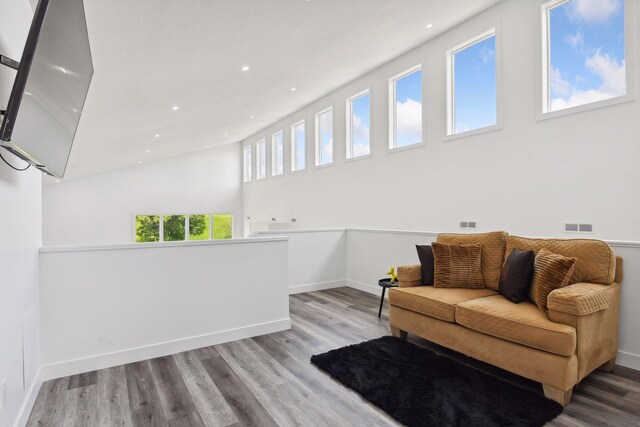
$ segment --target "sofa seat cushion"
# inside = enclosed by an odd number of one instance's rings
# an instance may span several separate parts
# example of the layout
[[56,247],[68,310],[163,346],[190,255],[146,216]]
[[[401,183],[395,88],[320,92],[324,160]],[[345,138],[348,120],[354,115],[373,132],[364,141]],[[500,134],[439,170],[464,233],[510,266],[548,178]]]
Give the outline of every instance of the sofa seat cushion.
[[455,309],[457,304],[467,301],[498,294],[494,291],[487,289],[445,288],[436,288],[428,287],[396,288],[389,290],[389,304],[448,322],[455,323]]
[[501,295],[497,295],[484,298],[463,302],[456,306],[455,318],[457,323],[470,329],[489,335],[562,356],[570,356],[575,353],[576,345],[576,333],[575,328],[548,320],[546,313],[531,302],[526,301],[516,305]]

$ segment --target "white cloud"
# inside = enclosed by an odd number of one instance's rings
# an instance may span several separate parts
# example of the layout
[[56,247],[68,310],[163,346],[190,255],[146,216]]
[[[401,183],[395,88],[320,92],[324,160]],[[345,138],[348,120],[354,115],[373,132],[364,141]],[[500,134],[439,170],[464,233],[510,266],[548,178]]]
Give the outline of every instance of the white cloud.
[[326,162],[331,162],[333,158],[333,139],[331,138],[328,142],[327,144],[324,144],[323,149],[323,160]]
[[370,136],[370,130],[368,126],[364,125],[361,117],[357,115],[353,115],[352,131],[354,136],[358,136],[365,139],[369,140]]
[[483,63],[483,64],[487,65],[487,64],[495,59],[495,51],[492,49],[485,47],[484,47],[480,50],[479,54]]
[[591,23],[596,22],[605,22],[617,13],[622,7],[622,0],[574,0],[571,2],[572,8],[572,17],[576,18],[583,21]]
[[[553,111],[586,104],[624,95],[626,92],[626,74],[625,61],[620,61],[605,54],[598,53],[588,58],[585,63],[585,67],[602,79],[602,83],[600,87],[596,89],[584,90],[577,89],[562,79],[559,71],[555,69],[552,72],[552,92],[560,96],[552,99],[551,106]],[[556,81],[556,74],[560,80]]]
[[609,93],[613,96],[618,96],[626,94],[626,69],[624,60],[619,61],[615,58],[612,58],[607,54],[602,55],[599,51],[594,55],[587,59],[585,64],[588,69],[602,78],[603,82],[600,90]]
[[370,154],[370,146],[366,144],[358,143],[359,144],[354,144],[353,147],[352,157],[357,157]]
[[551,84],[551,88],[552,94],[557,95],[561,97],[566,97],[570,96],[573,88],[571,84],[563,78],[560,70],[552,66]]
[[422,103],[409,98],[404,102],[398,102],[397,107],[397,129],[398,133],[413,137],[416,136],[418,141],[422,138]]
[[565,38],[565,42],[571,46],[574,49],[579,48],[577,49],[582,49],[584,45],[584,35],[585,34],[580,31],[579,31],[574,35],[569,35]]

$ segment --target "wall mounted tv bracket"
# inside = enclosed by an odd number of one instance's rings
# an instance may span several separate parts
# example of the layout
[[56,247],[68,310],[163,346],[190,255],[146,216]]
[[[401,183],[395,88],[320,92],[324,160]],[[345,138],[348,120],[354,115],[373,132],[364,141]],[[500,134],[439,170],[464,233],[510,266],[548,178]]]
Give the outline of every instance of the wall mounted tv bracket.
[[[20,64],[19,62],[12,59],[3,55],[0,55],[0,64],[8,67],[13,69],[17,71],[19,68]],[[0,109],[0,116],[4,116],[6,112],[6,110],[2,109]]]

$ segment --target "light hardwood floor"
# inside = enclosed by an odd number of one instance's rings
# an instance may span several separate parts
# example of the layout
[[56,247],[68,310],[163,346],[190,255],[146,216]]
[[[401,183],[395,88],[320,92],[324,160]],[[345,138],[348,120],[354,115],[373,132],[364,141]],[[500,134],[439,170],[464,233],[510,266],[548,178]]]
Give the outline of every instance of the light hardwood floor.
[[[378,297],[348,288],[330,290],[290,296],[292,329],[287,331],[49,381],[42,385],[28,424],[32,426],[284,426],[292,425],[330,426],[378,426],[397,425],[391,418],[311,365],[308,358],[313,354],[389,334],[386,307],[381,319],[377,319]],[[576,426],[595,425],[640,426],[640,372],[617,366],[612,374],[596,372],[584,380],[574,391],[573,400],[551,424],[555,426]],[[410,336],[410,341],[429,348],[541,394],[540,385]]]

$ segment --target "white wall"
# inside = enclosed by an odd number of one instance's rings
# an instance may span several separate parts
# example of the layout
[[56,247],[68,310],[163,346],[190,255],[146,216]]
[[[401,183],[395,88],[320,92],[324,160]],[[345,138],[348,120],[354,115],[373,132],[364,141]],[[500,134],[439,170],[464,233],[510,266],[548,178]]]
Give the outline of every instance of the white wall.
[[[0,377],[0,381],[6,378],[6,396],[4,410],[0,411],[0,426],[9,426],[16,422],[22,413],[28,415],[39,386],[37,372],[39,365],[38,278],[38,251],[41,241],[41,173],[31,169],[26,172],[15,172],[0,161],[0,276]],[[32,16],[32,10],[27,0],[0,0],[0,53],[20,60]],[[6,108],[16,72],[4,67],[0,67],[0,107]],[[3,156],[18,167],[24,167],[23,163],[2,149]]]
[[324,229],[320,230],[296,230],[264,231],[256,232],[255,236],[265,237],[272,236],[286,236],[289,242],[288,281],[290,294],[327,289],[346,285],[347,269],[347,234],[345,229]]
[[72,248],[43,248],[40,255],[40,279],[43,362],[43,379],[49,379],[160,356],[282,330],[290,328],[287,279],[288,247],[286,237],[199,242],[184,242]]
[[234,236],[242,237],[242,208],[240,164],[240,144],[231,144],[198,152],[89,177],[47,185],[43,188],[43,240],[45,245],[114,244],[132,242],[134,237],[134,214],[156,214],[217,213],[234,215]]
[[[634,214],[640,210],[640,169],[637,164],[640,157],[640,105],[637,101],[548,120],[536,121],[536,82],[539,77],[535,54],[539,37],[537,1],[506,0],[422,46],[364,76],[245,140],[242,145],[251,144],[284,128],[285,138],[285,177],[272,178],[269,170],[266,180],[243,185],[245,215],[256,221],[296,217],[298,228],[339,227],[362,227],[419,230],[455,230],[461,220],[477,220],[481,231],[506,230],[514,234],[568,237],[561,231],[564,221],[580,221],[594,223],[594,237],[607,239],[640,240],[640,224]],[[452,140],[446,140],[446,51],[495,25],[502,43],[503,101],[503,129]],[[388,78],[418,63],[423,63],[424,83],[424,147],[387,154],[388,128]],[[345,99],[366,88],[371,88],[373,157],[345,162]],[[335,166],[317,169],[313,167],[313,114],[329,106],[334,108]],[[290,173],[290,125],[303,118],[307,121],[307,171]],[[636,26],[640,9],[636,7]]]

